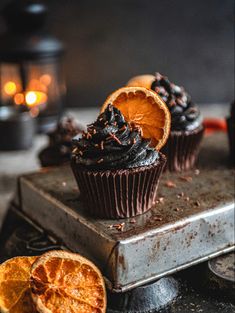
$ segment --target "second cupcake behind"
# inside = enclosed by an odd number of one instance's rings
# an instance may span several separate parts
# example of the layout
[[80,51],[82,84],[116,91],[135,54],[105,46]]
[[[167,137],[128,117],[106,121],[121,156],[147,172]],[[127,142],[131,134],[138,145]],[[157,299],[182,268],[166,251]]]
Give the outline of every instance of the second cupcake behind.
[[144,85],[155,91],[163,100],[166,103],[171,114],[171,128],[170,135],[166,144],[161,151],[167,156],[167,168],[171,171],[185,171],[194,167],[199,151],[201,141],[203,136],[204,130],[202,122],[202,117],[198,106],[193,103],[188,93],[181,87],[169,81],[170,80],[166,77],[157,72],[155,77],[150,75],[143,75],[132,78],[127,85],[132,86],[143,84],[143,80],[145,77],[145,81]]

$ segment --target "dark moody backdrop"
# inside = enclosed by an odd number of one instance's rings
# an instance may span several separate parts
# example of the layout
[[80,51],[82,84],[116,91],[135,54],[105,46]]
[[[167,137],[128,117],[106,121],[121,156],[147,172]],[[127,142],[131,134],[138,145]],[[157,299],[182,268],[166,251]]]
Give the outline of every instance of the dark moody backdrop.
[[[132,76],[138,74],[160,72],[167,75],[172,81],[185,86],[196,102],[230,102],[234,97],[234,51],[233,0],[136,0],[51,0],[46,2],[50,8],[50,30],[64,41],[67,46],[67,54],[65,60],[65,67],[68,90],[68,106],[93,106],[100,105],[111,91],[121,86]],[[8,1],[0,0],[0,5]]]

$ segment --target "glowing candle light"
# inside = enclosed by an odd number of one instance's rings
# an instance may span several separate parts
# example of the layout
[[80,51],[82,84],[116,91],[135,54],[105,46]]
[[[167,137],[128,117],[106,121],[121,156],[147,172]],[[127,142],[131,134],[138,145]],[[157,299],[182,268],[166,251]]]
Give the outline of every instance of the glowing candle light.
[[35,104],[37,100],[37,97],[35,92],[31,91],[29,92],[27,92],[26,97],[26,103],[30,106]]
[[38,91],[30,91],[26,92],[25,100],[27,105],[30,107],[33,106],[37,106],[46,103],[47,99],[47,95],[45,93]]
[[17,93],[16,95],[15,93],[14,100],[16,105],[20,105],[24,103],[24,94],[22,93]]
[[7,95],[14,95],[16,92],[16,84],[14,82],[11,81],[7,82],[4,86],[4,90]]
[[45,74],[40,77],[40,82],[47,86],[49,86],[51,83],[52,79],[50,75],[49,74]]

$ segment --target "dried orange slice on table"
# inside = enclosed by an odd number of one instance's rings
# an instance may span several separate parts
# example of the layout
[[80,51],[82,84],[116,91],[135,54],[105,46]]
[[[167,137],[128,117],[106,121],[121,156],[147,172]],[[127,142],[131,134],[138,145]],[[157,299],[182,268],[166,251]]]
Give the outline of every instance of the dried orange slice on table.
[[103,112],[108,105],[111,104],[115,107],[119,109],[124,116],[127,121],[141,127],[143,133],[143,137],[151,139],[151,143],[158,150],[163,147],[166,142],[169,135],[171,123],[171,116],[166,104],[164,102],[154,91],[147,89],[143,87],[124,87],[117,90],[109,96],[103,105],[101,111]]
[[9,313],[32,313],[36,312],[34,305],[32,301],[30,290],[30,285],[29,281],[31,265],[33,264],[37,257],[15,257],[5,262],[0,265],[0,312]]
[[106,294],[104,282],[101,274],[94,264],[79,255],[63,251],[51,251],[41,256],[33,265],[31,271],[31,279],[32,297],[37,309],[41,313],[102,313],[106,312]]

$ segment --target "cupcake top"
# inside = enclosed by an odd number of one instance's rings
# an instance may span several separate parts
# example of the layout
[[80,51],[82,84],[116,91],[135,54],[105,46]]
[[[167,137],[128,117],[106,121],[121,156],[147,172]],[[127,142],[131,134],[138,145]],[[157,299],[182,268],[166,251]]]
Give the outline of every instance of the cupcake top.
[[155,91],[163,100],[167,105],[171,113],[171,131],[191,131],[201,126],[202,122],[202,117],[198,107],[191,101],[191,98],[187,92],[185,91],[183,87],[180,87],[170,82],[167,77],[164,76],[159,73],[156,73],[156,78],[152,84],[151,89]]
[[141,135],[141,129],[137,127],[133,126],[126,122],[121,112],[110,104],[107,107],[104,112],[99,115],[96,121],[88,126],[87,131],[83,133],[82,137],[77,136],[73,140],[74,148],[72,156],[76,163],[77,164],[87,169],[97,170],[118,169],[134,168],[137,167],[151,165],[160,157],[156,149],[150,147],[150,140],[143,139]]
[[72,150],[72,138],[76,135],[82,132],[84,128],[72,117],[64,117],[57,125],[57,127],[52,132],[48,133],[49,139],[49,145],[45,148],[39,152],[39,158],[42,166],[47,166],[60,165],[70,161]]
[[56,129],[48,134],[50,141],[50,146],[61,145],[71,146],[72,144],[72,138],[83,130],[74,117],[65,117],[61,119],[61,120],[57,125]]

